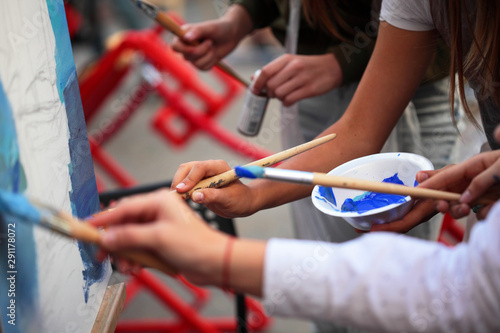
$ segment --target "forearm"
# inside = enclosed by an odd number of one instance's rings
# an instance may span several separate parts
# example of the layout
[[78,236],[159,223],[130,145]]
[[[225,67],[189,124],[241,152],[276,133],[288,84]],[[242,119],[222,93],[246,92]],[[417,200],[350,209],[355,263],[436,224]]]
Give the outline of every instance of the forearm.
[[225,14],[221,18],[221,20],[229,21],[234,28],[234,36],[235,40],[239,41],[252,32],[254,28],[253,27],[254,25],[249,13],[242,5],[238,4],[232,4],[228,9]]
[[[319,136],[331,133],[337,133],[337,139],[294,157],[281,164],[279,168],[321,172],[327,172],[339,165],[352,159],[366,155],[379,152],[403,111],[414,94],[420,82],[431,59],[434,49],[433,38],[434,32],[410,32],[395,28],[386,23],[382,23],[375,50],[356,92],[348,108],[340,120],[333,124]],[[302,198],[310,194],[312,187],[290,184],[278,183],[265,180],[251,183],[254,211],[279,205]]]

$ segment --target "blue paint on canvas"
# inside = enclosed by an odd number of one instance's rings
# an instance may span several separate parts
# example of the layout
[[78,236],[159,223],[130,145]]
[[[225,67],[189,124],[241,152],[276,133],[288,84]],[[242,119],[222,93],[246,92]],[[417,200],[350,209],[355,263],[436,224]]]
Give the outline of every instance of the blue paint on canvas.
[[[65,104],[70,135],[68,144],[70,152],[71,161],[68,166],[73,190],[70,192],[73,214],[80,218],[85,218],[99,211],[100,207],[87,134],[83,110],[81,102],[75,66],[66,22],[63,2],[59,0],[47,0],[51,22],[56,41],[55,59],[56,63],[57,85],[61,102]],[[84,267],[83,276],[85,283],[83,287],[86,302],[89,295],[89,289],[94,283],[102,281],[106,275],[106,266],[95,259],[97,247],[79,242],[79,248]]]
[[[38,283],[37,260],[32,224],[21,221],[13,216],[0,214],[0,234],[7,236],[0,241],[0,247],[4,260],[0,260],[0,271],[2,275],[0,282],[0,290],[4,291],[0,295],[0,305],[2,309],[4,328],[7,332],[18,333],[30,331],[29,323],[37,321],[33,314],[37,313],[34,300],[38,299]],[[26,180],[20,158],[16,132],[12,109],[1,81],[0,82],[0,190],[17,193],[24,191],[26,187]],[[15,255],[15,261],[7,261],[9,252]],[[14,242],[9,241],[9,235],[13,236]],[[29,318],[34,321],[21,320],[21,318]]]

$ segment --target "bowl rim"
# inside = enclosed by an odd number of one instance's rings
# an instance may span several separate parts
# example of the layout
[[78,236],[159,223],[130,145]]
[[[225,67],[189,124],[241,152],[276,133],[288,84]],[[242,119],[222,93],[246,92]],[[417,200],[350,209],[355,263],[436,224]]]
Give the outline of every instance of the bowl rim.
[[[345,218],[362,217],[372,216],[395,208],[412,201],[411,196],[406,196],[404,202],[397,203],[388,205],[383,207],[370,210],[363,213],[353,212],[344,212],[340,210],[326,209],[317,202],[321,200],[315,197],[320,185],[316,185],[311,193],[311,197],[313,204],[317,209],[326,214]],[[390,152],[386,153],[381,153],[373,154],[353,159],[338,166],[331,170],[326,174],[330,175],[348,167],[350,165],[365,160],[377,158],[383,158],[404,157],[407,159],[410,157],[417,160],[430,168],[421,170],[434,170],[434,166],[430,160],[423,156],[418,154],[402,152]]]

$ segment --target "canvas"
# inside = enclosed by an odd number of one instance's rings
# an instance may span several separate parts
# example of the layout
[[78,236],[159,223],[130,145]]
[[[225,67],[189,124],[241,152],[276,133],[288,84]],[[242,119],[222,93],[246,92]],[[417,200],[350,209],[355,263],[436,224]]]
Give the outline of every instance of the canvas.
[[[22,193],[83,219],[99,210],[99,204],[93,169],[64,9],[63,0],[25,0],[21,1],[1,1],[0,11],[0,189]],[[4,332],[90,332],[101,303],[111,271],[109,263],[101,264],[94,259],[95,248],[70,240],[51,232],[8,217],[0,219],[0,292],[1,320]]]

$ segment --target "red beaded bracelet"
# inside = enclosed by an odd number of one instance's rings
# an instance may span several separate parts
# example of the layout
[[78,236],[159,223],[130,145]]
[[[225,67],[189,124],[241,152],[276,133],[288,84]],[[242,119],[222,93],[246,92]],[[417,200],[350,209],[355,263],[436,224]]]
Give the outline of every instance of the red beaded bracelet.
[[223,260],[222,281],[222,287],[225,289],[229,289],[230,285],[230,269],[231,265],[230,265],[232,249],[235,238],[231,236],[228,239],[226,246]]

